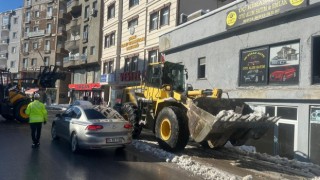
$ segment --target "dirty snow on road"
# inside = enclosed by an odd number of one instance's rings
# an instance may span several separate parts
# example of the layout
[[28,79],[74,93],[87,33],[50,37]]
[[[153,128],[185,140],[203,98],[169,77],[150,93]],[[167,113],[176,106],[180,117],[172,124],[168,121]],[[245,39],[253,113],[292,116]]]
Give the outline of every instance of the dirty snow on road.
[[[252,179],[252,175],[248,175],[244,177],[237,176],[213,167],[209,164],[202,163],[197,161],[186,155],[177,155],[163,150],[154,145],[158,144],[154,141],[140,140],[134,140],[133,143],[134,147],[142,151],[150,153],[159,158],[167,161],[165,162],[176,164],[178,167],[188,171],[196,176],[200,176],[205,179],[218,179],[222,180],[227,179],[235,179],[233,180],[242,179],[247,180]],[[255,152],[255,148],[251,146],[246,146],[234,147],[230,144],[231,145],[227,144],[226,147],[228,151],[232,151],[245,156],[259,160],[271,162],[275,164],[280,166],[294,169],[295,171],[299,170],[298,174],[307,175],[305,176],[313,177],[313,180],[320,180],[320,177],[315,177],[314,178],[314,174],[320,174],[320,166],[316,165],[312,163],[300,162],[296,160],[290,160],[277,156],[272,156]]]

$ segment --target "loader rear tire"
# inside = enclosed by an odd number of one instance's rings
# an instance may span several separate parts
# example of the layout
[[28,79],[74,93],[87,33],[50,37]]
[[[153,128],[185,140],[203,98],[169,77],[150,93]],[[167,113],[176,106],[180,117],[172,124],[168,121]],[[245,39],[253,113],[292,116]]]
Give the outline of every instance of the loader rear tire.
[[165,150],[172,152],[180,151],[184,149],[188,142],[189,138],[189,132],[187,124],[188,120],[185,112],[183,112],[180,108],[172,106],[168,107],[166,107],[161,110],[157,118],[155,130],[156,136],[158,142],[160,147]]
[[133,125],[132,134],[132,138],[136,139],[137,138],[140,136],[142,130],[142,126],[140,125],[139,124],[139,120],[137,116],[137,110],[135,109],[133,104],[127,103],[123,105],[121,109],[121,114],[124,118],[126,120],[132,124]]
[[20,102],[14,107],[14,112],[15,118],[19,121],[23,123],[27,123],[29,121],[29,117],[28,116],[25,112],[25,110],[26,110],[29,103],[29,101],[25,100]]

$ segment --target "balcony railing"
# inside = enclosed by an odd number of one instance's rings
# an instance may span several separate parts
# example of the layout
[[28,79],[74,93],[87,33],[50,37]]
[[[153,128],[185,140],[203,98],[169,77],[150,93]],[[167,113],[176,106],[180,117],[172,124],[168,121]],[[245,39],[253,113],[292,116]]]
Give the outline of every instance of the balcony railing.
[[25,23],[30,23],[31,19],[30,17],[26,17],[25,19]]
[[79,48],[79,43],[80,45],[79,40],[78,38],[78,40],[74,40],[66,41],[66,46],[64,47],[68,50],[80,49]]
[[0,53],[0,55],[3,55],[8,53],[8,50],[1,50]]
[[87,55],[85,54],[72,54],[67,57],[63,58],[63,67],[67,67],[70,66],[83,64],[85,63],[87,59]]
[[25,33],[25,36],[23,37],[34,37],[41,36],[45,35],[45,30],[38,30],[40,31],[30,32]]
[[2,38],[1,36],[0,43],[0,44],[4,45],[8,45],[9,41],[9,37],[7,36],[3,36]]
[[1,29],[3,30],[1,31],[9,31],[10,29],[10,25],[3,25]]
[[1,54],[0,52],[0,59],[7,59],[8,57],[8,53]]

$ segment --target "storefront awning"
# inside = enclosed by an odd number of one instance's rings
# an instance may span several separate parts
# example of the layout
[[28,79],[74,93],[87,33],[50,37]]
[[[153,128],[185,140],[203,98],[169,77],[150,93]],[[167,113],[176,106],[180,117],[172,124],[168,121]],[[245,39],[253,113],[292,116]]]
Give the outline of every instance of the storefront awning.
[[36,88],[32,88],[27,90],[26,89],[25,94],[32,94],[38,91],[40,89]]
[[101,88],[101,84],[99,83],[91,83],[87,84],[70,84],[68,85],[69,89],[78,90],[88,90],[99,89]]

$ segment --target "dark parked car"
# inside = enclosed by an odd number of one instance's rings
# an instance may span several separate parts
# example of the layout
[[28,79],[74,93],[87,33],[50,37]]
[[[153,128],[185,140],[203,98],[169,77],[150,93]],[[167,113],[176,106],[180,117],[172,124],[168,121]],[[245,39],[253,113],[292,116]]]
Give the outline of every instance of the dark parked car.
[[264,81],[264,73],[262,71],[258,70],[249,70],[245,76],[244,77],[245,82],[255,82]]
[[292,78],[295,78],[296,77],[296,73],[297,73],[295,68],[290,66],[287,66],[282,69],[274,71],[270,74],[270,80],[273,81],[286,81]]
[[127,144],[131,143],[132,139],[131,133],[132,131],[132,125],[124,119],[119,115],[115,116],[116,111],[110,108],[105,112],[110,112],[113,118],[108,118],[102,113],[91,106],[78,106],[74,105],[69,107],[66,111],[61,114],[57,114],[55,119],[52,124],[51,133],[53,141],[54,140],[61,138],[65,139],[71,143],[71,151],[76,152],[82,148],[90,149],[105,148],[124,148]]

